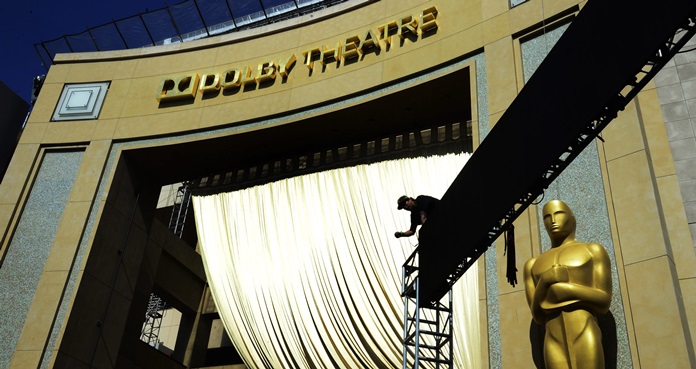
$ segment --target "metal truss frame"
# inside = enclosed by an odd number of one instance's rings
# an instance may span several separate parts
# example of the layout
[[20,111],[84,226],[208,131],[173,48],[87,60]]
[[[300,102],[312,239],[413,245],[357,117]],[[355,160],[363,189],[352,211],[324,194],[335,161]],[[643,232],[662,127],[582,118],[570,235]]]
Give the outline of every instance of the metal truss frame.
[[164,315],[165,314],[166,304],[161,298],[153,293],[151,293],[146,314],[146,319],[141,332],[141,340],[151,346],[157,348],[159,343],[159,333]]
[[418,250],[416,249],[402,266],[402,295],[404,302],[403,365],[403,369],[420,369],[422,364],[429,363],[427,367],[439,369],[453,369],[453,346],[452,293],[450,288],[446,299],[424,306],[420,306],[418,267]]
[[178,189],[173,206],[169,224],[169,227],[177,237],[181,238],[182,236],[191,198],[191,192],[190,190],[191,182],[186,180]]
[[600,133],[627,105],[670,60],[680,51],[696,32],[696,14],[691,14],[682,25],[677,28],[672,36],[662,45],[655,52],[635,74],[634,79],[627,82],[620,92],[612,99],[606,105],[592,121],[588,122],[584,129],[575,140],[547,169],[545,173],[538,179],[534,186],[507,211],[501,220],[491,226],[483,243],[486,246],[475,249],[470,254],[447,279],[447,284],[451,287],[487,249],[513,221],[537,199],[571,162],[596,138],[603,140]]
[[[149,300],[144,323],[141,333],[141,340],[154,347],[158,347],[159,341],[159,332],[166,309],[170,307],[162,298],[151,292]],[[191,198],[191,193],[190,191],[191,181],[186,181],[178,188],[169,222],[169,228],[177,237],[181,238],[182,236]]]

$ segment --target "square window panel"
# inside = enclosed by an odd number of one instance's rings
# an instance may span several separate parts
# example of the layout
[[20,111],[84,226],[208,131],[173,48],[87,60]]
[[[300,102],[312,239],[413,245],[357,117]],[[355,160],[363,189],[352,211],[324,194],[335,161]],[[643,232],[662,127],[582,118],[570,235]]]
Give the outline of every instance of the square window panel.
[[53,121],[82,120],[97,119],[109,87],[109,82],[103,82],[99,83],[73,84],[66,84],[63,89],[52,119]]

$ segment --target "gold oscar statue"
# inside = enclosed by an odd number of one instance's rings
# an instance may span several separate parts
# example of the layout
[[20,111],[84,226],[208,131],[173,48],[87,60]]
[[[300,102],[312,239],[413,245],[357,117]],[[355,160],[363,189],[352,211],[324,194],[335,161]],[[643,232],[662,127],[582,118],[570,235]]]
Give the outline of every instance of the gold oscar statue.
[[543,221],[553,247],[539,256],[528,260],[524,267],[524,280],[527,300],[535,322],[545,327],[543,350],[544,361],[547,369],[604,369],[604,358],[600,329],[595,315],[608,313],[611,299],[611,273],[608,253],[601,244],[580,242],[575,239],[576,219],[570,208],[561,200],[552,200],[543,207]]

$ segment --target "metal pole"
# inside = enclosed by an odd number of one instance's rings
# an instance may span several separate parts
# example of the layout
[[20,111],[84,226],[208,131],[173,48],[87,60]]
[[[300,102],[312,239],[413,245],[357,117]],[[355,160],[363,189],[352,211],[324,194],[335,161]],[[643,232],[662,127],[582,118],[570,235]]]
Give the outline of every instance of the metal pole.
[[224,0],[225,3],[227,7],[232,21],[235,28],[237,28],[236,21],[235,23],[234,15],[231,9],[228,1],[226,0]]
[[118,24],[116,21],[112,20],[112,22],[114,25],[118,33],[126,48],[129,48],[128,44],[125,39],[122,33],[121,32],[120,27],[119,29]]
[[142,14],[138,14],[138,16],[143,24],[144,27],[151,41],[151,45],[153,46],[155,45],[155,41],[151,34],[147,25],[142,16]]
[[[410,298],[408,296],[404,296],[404,321],[403,344],[403,350],[402,359],[403,357],[402,369],[407,369],[408,356],[407,343],[406,341],[408,336],[409,318],[408,310],[409,306],[409,302]],[[402,293],[405,292],[406,286],[406,264],[402,268]]]
[[208,27],[202,15],[202,13],[197,3],[197,0],[193,0],[193,2],[198,12],[199,17],[204,26],[206,33],[209,38],[210,34],[208,30]]
[[181,42],[183,42],[183,38],[180,31],[177,26],[176,22],[170,10],[170,6],[168,4],[165,8],[170,18],[175,31],[178,35]]
[[67,45],[70,50],[70,52],[74,52],[74,50],[73,50],[67,37],[68,36],[62,36],[64,37],[60,37],[64,39]]
[[264,4],[263,4],[262,0],[259,0],[259,4],[261,5],[262,12],[264,13],[264,17],[267,19],[268,17],[266,13]]
[[413,369],[419,369],[420,344],[420,299],[419,276],[417,276],[414,282],[416,286],[416,298],[415,303],[416,307],[415,320],[415,344],[414,365]]
[[92,40],[96,50],[99,51],[101,51],[90,29],[87,29],[87,31],[90,36],[90,37]]

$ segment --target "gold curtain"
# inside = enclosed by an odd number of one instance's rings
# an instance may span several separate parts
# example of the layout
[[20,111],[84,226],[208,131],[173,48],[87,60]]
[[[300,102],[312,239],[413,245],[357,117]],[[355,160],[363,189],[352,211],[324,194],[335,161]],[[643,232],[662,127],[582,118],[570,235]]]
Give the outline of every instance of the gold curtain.
[[[396,199],[404,194],[414,197],[423,194],[441,197],[468,158],[468,153],[394,160],[309,174],[234,192],[193,198],[199,240],[210,288],[222,320],[233,343],[249,368],[348,368],[402,368],[403,302],[401,295],[401,266],[414,249],[416,237],[396,239],[392,234],[409,228],[409,213],[396,210]],[[453,288],[455,368],[481,368],[477,270],[474,265]]]

